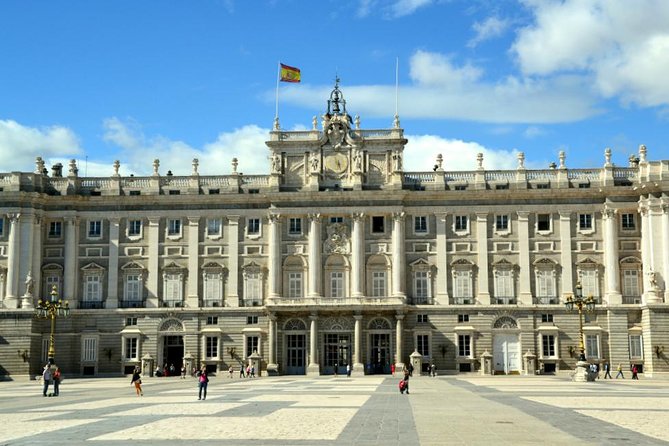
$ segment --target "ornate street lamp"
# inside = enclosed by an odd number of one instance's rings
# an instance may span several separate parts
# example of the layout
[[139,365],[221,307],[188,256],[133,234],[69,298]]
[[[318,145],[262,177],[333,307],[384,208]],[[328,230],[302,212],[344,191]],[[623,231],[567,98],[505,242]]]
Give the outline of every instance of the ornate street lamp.
[[565,305],[568,311],[572,311],[575,306],[578,310],[579,316],[579,348],[580,350],[579,363],[586,363],[583,327],[583,310],[588,311],[593,311],[595,308],[595,299],[590,295],[584,298],[582,294],[582,286],[579,280],[576,285],[575,290],[575,296],[568,296],[566,300]]
[[35,316],[39,318],[51,318],[51,327],[48,354],[48,360],[50,364],[55,364],[55,333],[56,317],[68,317],[70,314],[69,302],[59,299],[56,285],[54,285],[50,294],[50,301],[44,301],[39,298],[35,311]]

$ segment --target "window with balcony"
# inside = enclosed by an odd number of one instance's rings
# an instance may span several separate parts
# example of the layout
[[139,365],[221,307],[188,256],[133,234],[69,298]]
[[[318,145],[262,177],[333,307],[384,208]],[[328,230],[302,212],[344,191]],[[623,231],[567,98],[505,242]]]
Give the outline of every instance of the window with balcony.
[[386,271],[374,271],[372,274],[372,297],[384,297],[387,295],[386,288]]
[[340,298],[344,297],[344,272],[340,271],[331,271],[330,274],[330,296],[334,298]]
[[203,290],[204,306],[211,307],[223,306],[223,274],[220,268],[205,269],[203,273]]
[[494,284],[494,294],[496,304],[515,304],[514,271],[509,267],[497,267],[493,266]]
[[262,305],[263,299],[263,292],[264,288],[263,284],[264,276],[261,266],[255,263],[251,263],[243,268],[243,277],[244,281],[243,298],[245,306],[253,306]]
[[303,280],[303,272],[288,272],[288,298],[303,298],[303,286],[302,288]]
[[599,275],[597,269],[591,268],[586,269],[579,269],[578,273],[579,279],[581,283],[583,296],[592,296],[596,299],[599,299],[600,295],[599,286]]
[[178,307],[183,305],[183,280],[184,276],[182,271],[178,268],[170,264],[163,272],[163,302],[165,306],[172,307]]
[[453,273],[453,294],[456,304],[469,304],[473,303],[472,275],[471,271],[465,270],[455,270]]

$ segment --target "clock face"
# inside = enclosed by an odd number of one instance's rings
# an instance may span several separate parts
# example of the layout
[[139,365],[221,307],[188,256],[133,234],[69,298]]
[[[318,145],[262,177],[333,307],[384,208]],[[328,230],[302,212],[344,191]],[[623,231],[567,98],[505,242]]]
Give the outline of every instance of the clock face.
[[338,154],[333,154],[326,157],[325,164],[328,169],[338,174],[344,173],[347,169],[348,165],[348,160],[347,156],[341,153],[336,153]]

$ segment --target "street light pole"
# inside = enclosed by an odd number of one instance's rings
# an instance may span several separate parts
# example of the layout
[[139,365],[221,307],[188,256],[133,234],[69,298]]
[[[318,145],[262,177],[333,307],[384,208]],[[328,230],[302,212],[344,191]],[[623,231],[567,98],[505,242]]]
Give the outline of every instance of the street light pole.
[[[565,305],[568,311],[572,311],[576,306],[579,316],[579,347],[580,353],[575,377],[577,377],[585,372],[587,377],[587,370],[584,369],[588,365],[586,360],[583,327],[583,311],[593,311],[595,307],[595,299],[590,295],[584,298],[582,292],[582,286],[579,280],[576,285],[575,290],[575,296],[568,296],[566,300]],[[576,378],[577,381],[582,379]]]
[[68,317],[70,313],[69,303],[58,298],[58,293],[56,285],[54,285],[50,294],[50,301],[44,301],[39,298],[35,311],[35,316],[39,318],[49,318],[51,322],[48,355],[48,360],[49,364],[55,364],[55,337],[56,317]]

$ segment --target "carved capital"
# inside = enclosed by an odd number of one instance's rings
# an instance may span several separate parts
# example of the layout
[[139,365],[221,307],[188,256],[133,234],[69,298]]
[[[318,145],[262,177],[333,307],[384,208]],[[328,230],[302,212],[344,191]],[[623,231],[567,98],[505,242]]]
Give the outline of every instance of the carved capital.
[[281,215],[279,214],[269,214],[268,217],[269,224],[272,225],[279,223],[280,223]]
[[396,222],[403,222],[406,215],[405,212],[394,212],[392,215],[393,220]]
[[353,213],[352,212],[351,217],[354,222],[364,222],[365,216],[365,214],[363,213]]

